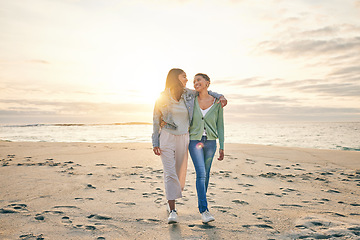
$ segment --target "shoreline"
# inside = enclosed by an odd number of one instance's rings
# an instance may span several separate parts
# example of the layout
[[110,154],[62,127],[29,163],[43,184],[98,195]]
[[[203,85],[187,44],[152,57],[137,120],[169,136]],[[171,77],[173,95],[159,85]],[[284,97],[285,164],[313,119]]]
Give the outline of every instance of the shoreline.
[[[51,143],[55,144],[58,143],[62,143],[89,144],[138,144],[136,143],[143,144],[150,144],[151,146],[151,141],[143,142],[136,142],[138,141],[128,142],[68,142],[66,141],[62,142],[56,141],[52,142],[46,141],[16,141],[6,140],[0,139],[0,143],[4,142],[11,143]],[[242,143],[225,143],[225,145],[247,145],[252,146],[250,145],[257,146],[270,147],[291,148],[305,149],[314,150],[323,150],[347,152],[360,152],[360,149],[355,148],[351,148],[345,147],[345,149],[329,149],[321,148],[301,147],[291,146],[271,145],[260,144]]]
[[[268,146],[278,146],[297,147],[315,149],[327,149],[345,151],[360,151],[360,141],[358,137],[360,126],[360,122],[343,122],[345,123],[331,122],[327,123],[311,122],[302,123],[298,122],[282,124],[278,122],[269,122],[265,124],[253,123],[228,123],[225,127],[226,131],[225,135],[226,143],[253,144],[258,144]],[[112,123],[108,125],[101,124],[97,125],[87,125],[70,123],[56,126],[60,124],[25,127],[1,127],[0,139],[18,142],[36,141],[37,142],[78,142],[101,143],[151,142],[152,126],[147,123],[139,125],[138,124],[132,125]]]
[[217,221],[207,225],[202,224],[197,210],[194,167],[189,156],[187,178],[183,198],[177,200],[179,213],[179,224],[168,225],[166,221],[167,217],[161,159],[153,154],[151,143],[96,143],[22,142],[0,142],[0,191],[2,195],[0,199],[0,238],[5,239],[56,239],[60,236],[65,239],[195,239],[201,238],[210,239],[255,239],[335,238],[340,239],[357,239],[360,233],[360,205],[357,200],[360,193],[360,152],[271,146],[250,144],[225,144],[225,159],[221,162],[216,160],[218,153],[214,157],[208,194],[209,208]]

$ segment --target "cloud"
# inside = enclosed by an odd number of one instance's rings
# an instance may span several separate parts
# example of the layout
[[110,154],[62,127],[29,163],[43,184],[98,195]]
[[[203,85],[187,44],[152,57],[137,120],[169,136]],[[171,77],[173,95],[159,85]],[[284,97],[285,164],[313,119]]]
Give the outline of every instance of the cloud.
[[331,57],[345,56],[348,57],[354,56],[358,52],[360,52],[360,25],[340,22],[336,24],[331,24],[327,22],[328,25],[316,24],[317,27],[314,28],[315,19],[313,19],[314,15],[300,18],[296,17],[291,17],[279,20],[274,26],[274,30],[271,37],[270,35],[267,40],[261,41],[255,46],[254,53],[259,54],[268,54],[281,56],[287,58],[305,58],[312,57],[317,59],[322,56]]
[[30,60],[20,60],[16,61],[4,60],[0,60],[0,64],[21,64],[28,63],[32,64],[30,63],[37,64],[50,64],[50,62],[45,60],[37,59],[32,59]]
[[310,30],[304,31],[301,33],[299,34],[302,35],[305,37],[318,37],[329,36],[335,34],[339,32],[339,27],[337,26],[327,26],[317,29]]
[[56,115],[56,112],[54,111],[48,111],[40,110],[32,108],[22,108],[24,109],[10,110],[1,110],[0,108],[0,116],[5,117],[15,117],[28,116],[33,115],[31,116],[44,115]]
[[360,52],[360,37],[353,37],[351,38],[340,38],[325,40],[315,40],[309,39],[293,40],[288,42],[284,42],[276,40],[272,41],[264,41],[260,43],[257,47],[263,51],[273,54],[281,55],[285,57],[292,58],[307,56],[315,56],[319,54],[323,55],[328,54],[338,53],[342,53],[345,51],[350,52]]
[[[360,68],[354,68],[346,69],[346,68],[339,72],[334,72],[331,77],[326,78],[289,80],[279,78],[275,79],[247,78],[234,81],[226,81],[224,84],[232,87],[232,91],[225,96],[235,102],[241,101],[255,103],[280,103],[287,105],[297,103],[303,103],[305,104],[310,101],[314,101],[314,105],[319,104],[319,98],[332,100],[337,99],[339,103],[344,100],[343,97],[350,97],[357,101],[360,97],[360,72],[357,72]],[[343,78],[344,75],[337,77],[342,72],[346,73],[349,72],[349,77],[352,73],[354,77],[348,80],[348,78]],[[215,87],[220,87],[221,83],[219,80],[219,84]]]
[[252,83],[257,81],[259,79],[256,77],[251,77],[253,78],[249,78],[234,80],[221,80],[214,83],[212,84],[217,85],[223,85],[223,84],[231,86],[239,86],[248,85]]
[[301,121],[305,120],[310,121],[358,121],[360,117],[360,108],[327,107],[300,106],[284,106],[283,104],[269,103],[265,103],[263,104],[238,104],[231,107],[231,113],[228,118],[233,121],[236,119],[240,120],[265,121],[277,120],[280,121]]
[[284,96],[280,96],[276,95],[272,96],[250,95],[236,94],[230,94],[226,96],[228,99],[237,100],[241,100],[241,102],[252,103],[260,103],[258,104],[267,103],[279,103],[283,104],[290,103],[297,103],[302,98],[292,98]]
[[297,87],[298,90],[306,92],[313,92],[319,95],[326,94],[326,95],[337,96],[344,96],[360,98],[360,85],[356,84],[348,83],[334,83],[330,84],[325,84],[309,85]]
[[358,76],[360,76],[360,65],[358,65],[354,66],[344,67],[336,70],[329,74],[331,76],[339,76],[350,75],[354,74]]
[[355,7],[360,9],[360,1],[358,0],[354,2]]
[[267,103],[263,104],[239,104],[233,107],[236,109],[234,112],[248,113],[263,114],[274,114],[281,115],[290,113],[295,115],[312,114],[325,114],[323,113],[330,114],[341,113],[356,114],[360,114],[360,108],[354,108],[332,107],[324,107],[302,106],[284,106],[283,104]]
[[28,114],[26,115],[35,115],[42,114],[46,115],[51,114],[75,114],[79,115],[94,114],[102,114],[117,115],[126,113],[147,112],[152,113],[153,108],[153,104],[121,104],[101,103],[79,102],[71,102],[49,101],[39,101],[18,99],[16,100],[10,100],[0,99],[0,106],[13,105],[10,107],[1,109],[3,114],[16,115]]
[[31,63],[35,63],[46,64],[50,64],[50,62],[44,60],[34,59],[33,60],[29,60],[25,62]]
[[218,81],[213,85],[219,86],[224,85],[237,87],[246,88],[268,87],[270,86],[284,81],[285,80],[277,78],[273,79],[266,79],[259,77],[250,77],[252,78],[248,78],[233,80],[222,80]]

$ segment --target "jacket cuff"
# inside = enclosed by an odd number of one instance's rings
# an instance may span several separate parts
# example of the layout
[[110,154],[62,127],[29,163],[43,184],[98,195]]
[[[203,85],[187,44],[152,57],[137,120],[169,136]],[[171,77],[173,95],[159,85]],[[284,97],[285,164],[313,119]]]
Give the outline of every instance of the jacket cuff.
[[219,148],[223,150],[224,150],[224,142],[220,142],[220,147]]

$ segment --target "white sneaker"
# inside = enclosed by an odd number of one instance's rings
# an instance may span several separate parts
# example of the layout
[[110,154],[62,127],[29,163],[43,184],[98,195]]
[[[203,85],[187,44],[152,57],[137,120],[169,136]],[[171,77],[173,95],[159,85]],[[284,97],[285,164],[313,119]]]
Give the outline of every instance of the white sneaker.
[[178,219],[177,215],[176,210],[172,210],[169,215],[168,220],[168,224],[175,223],[179,222],[178,221]]
[[208,223],[214,221],[215,219],[210,213],[207,209],[206,211],[202,213],[202,222],[204,223]]

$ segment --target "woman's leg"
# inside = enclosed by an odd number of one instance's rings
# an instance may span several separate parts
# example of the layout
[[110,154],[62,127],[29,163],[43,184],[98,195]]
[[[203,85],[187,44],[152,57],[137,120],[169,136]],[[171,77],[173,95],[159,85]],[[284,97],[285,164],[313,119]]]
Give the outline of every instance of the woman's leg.
[[205,188],[206,174],[204,156],[203,145],[202,141],[192,140],[190,140],[189,147],[189,151],[195,168],[196,174],[196,186],[198,198],[198,204],[199,212],[201,213],[207,210],[206,187]]
[[169,207],[170,211],[171,213],[171,211],[176,209],[175,204],[175,200],[168,200]]
[[175,166],[177,175],[180,183],[181,189],[183,191],[185,184],[187,170],[188,158],[189,135],[188,133],[187,134],[181,135],[176,136],[175,157]]
[[163,130],[160,135],[160,139],[161,159],[163,164],[164,178],[166,196],[167,200],[172,200],[175,206],[175,199],[182,197],[181,191],[181,187],[179,179],[176,171],[175,162],[175,148],[176,142],[175,138],[176,136],[169,133]]
[[204,142],[204,146],[203,151],[204,151],[205,169],[206,173],[205,186],[206,192],[207,192],[209,181],[210,176],[210,172],[213,160],[216,150],[217,146],[216,145],[216,140],[207,140]]

